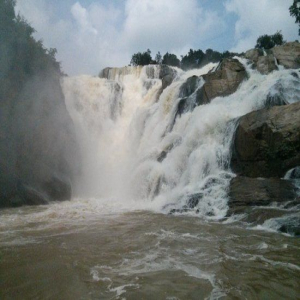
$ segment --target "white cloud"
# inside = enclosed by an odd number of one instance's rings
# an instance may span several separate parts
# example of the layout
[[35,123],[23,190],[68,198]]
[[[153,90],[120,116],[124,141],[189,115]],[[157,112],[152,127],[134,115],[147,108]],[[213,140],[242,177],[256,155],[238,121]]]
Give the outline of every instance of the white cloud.
[[298,34],[297,27],[289,13],[289,7],[292,3],[292,0],[228,0],[225,5],[227,12],[236,14],[239,18],[235,24],[235,44],[232,50],[240,52],[254,47],[259,36],[265,34],[273,34],[281,29],[283,35],[286,40],[294,40],[298,38],[297,35]]
[[[103,68],[107,66],[122,66],[130,63],[131,54],[151,48],[153,57],[158,50],[162,53],[169,51],[177,55],[184,54],[191,48],[204,50],[215,45],[221,40],[223,45],[235,35],[234,50],[238,51],[245,50],[254,46],[258,36],[264,34],[272,34],[281,29],[285,39],[292,40],[297,38],[298,27],[287,10],[293,0],[223,0],[226,10],[222,11],[222,7],[217,0],[204,2],[197,0],[127,0],[121,3],[117,1],[95,1],[77,0],[60,1],[37,0],[17,0],[17,10],[26,17],[37,31],[36,37],[43,39],[46,47],[55,47],[58,51],[57,59],[62,61],[63,70],[69,74],[87,73],[96,74]],[[229,28],[225,21],[232,20],[237,15],[236,28]],[[206,3],[206,10],[200,5]],[[224,45],[218,47],[224,50]]]

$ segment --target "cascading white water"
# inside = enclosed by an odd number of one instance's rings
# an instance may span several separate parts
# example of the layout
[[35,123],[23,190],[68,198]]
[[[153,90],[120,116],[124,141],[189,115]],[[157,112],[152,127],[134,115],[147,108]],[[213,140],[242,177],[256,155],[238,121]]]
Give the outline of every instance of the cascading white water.
[[[63,84],[67,107],[75,124],[82,149],[84,167],[79,191],[81,195],[111,199],[118,198],[125,202],[134,200],[154,209],[166,211],[180,211],[196,193],[199,200],[190,212],[211,218],[222,218],[227,212],[227,191],[230,179],[234,176],[230,169],[230,146],[237,118],[253,110],[263,108],[268,94],[280,92],[286,102],[300,101],[298,83],[288,70],[280,70],[268,75],[262,75],[248,67],[246,60],[239,59],[247,68],[249,79],[243,82],[235,93],[226,97],[217,97],[210,104],[201,105],[190,111],[176,116],[178,106],[180,87],[191,75],[201,76],[217,65],[212,63],[200,69],[185,72],[177,69],[177,78],[160,94],[161,82],[159,78],[160,66],[130,67],[109,70],[108,79],[84,76],[65,78]],[[203,80],[198,80],[199,88],[203,85]]]

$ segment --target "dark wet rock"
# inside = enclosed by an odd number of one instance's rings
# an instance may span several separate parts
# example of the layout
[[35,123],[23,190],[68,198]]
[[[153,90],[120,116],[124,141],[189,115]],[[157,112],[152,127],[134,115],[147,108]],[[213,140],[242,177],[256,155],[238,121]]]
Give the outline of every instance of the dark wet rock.
[[278,220],[281,224],[278,230],[284,233],[290,234],[290,235],[299,237],[300,235],[300,215],[296,216],[294,216],[287,218],[282,219],[284,220]]
[[291,74],[294,78],[299,79],[299,74],[296,72],[291,72]]
[[167,75],[163,77],[162,80],[162,89],[164,89],[170,85],[171,85],[171,82],[172,84],[174,78],[173,75]]
[[297,190],[293,183],[287,180],[280,179],[276,178],[252,178],[239,176],[232,179],[230,183],[229,198],[228,204],[229,206],[229,214],[232,214],[234,212],[242,212],[245,208],[253,206],[266,206],[272,203],[277,203],[282,204],[297,199]]
[[183,98],[179,100],[177,108],[177,114],[180,116],[184,113],[192,109],[188,102],[188,98],[186,97],[187,98]]
[[182,85],[180,88],[179,97],[182,98],[188,97],[195,92],[198,87],[200,79],[199,78],[199,77],[194,75],[194,76],[189,77]]
[[281,93],[277,93],[273,94],[274,93],[269,93],[267,96],[265,103],[265,107],[269,108],[274,106],[278,106],[287,105],[288,103],[285,99],[283,95]]
[[[64,97],[61,88],[59,75],[49,72],[42,72],[37,76],[30,78],[17,97],[1,103],[0,134],[0,207],[39,204],[44,204],[51,200],[58,200],[48,196],[49,190],[46,191],[44,184],[52,177],[66,178],[69,185],[75,183],[80,172],[80,155],[75,133],[74,125],[65,106]],[[69,193],[65,200],[72,198]]]
[[157,159],[158,162],[162,162],[167,156],[169,152],[173,149],[174,145],[172,144],[168,146],[159,154],[159,155]]
[[270,73],[274,71],[274,70],[278,70],[278,67],[276,66],[275,59],[274,55],[270,54],[272,55],[260,56],[258,59],[256,66],[257,69],[260,73],[265,75]]
[[[234,214],[244,214],[241,220],[250,223],[261,224],[270,219],[282,217],[286,217],[291,214],[293,214],[293,209],[299,208],[300,203],[300,199],[297,194],[297,190],[291,181],[274,178],[259,178],[237,177],[230,181],[228,208],[227,216],[230,216]],[[280,206],[281,208],[277,210],[276,206]],[[273,205],[273,207],[266,208],[271,205]]]
[[171,66],[164,65],[160,65],[160,68],[159,77],[162,81],[162,89],[164,89],[172,83],[175,78],[177,74],[176,70],[170,67]]
[[240,118],[233,142],[233,152],[231,164],[233,171],[241,176],[256,177],[283,177],[287,171],[296,166],[300,165],[300,102],[283,106],[275,106],[271,108],[267,108],[252,112]]
[[300,166],[298,166],[293,169],[292,170],[290,174],[290,177],[288,178],[293,179],[300,179]]
[[197,194],[190,195],[187,201],[187,208],[188,208],[192,209],[196,207],[201,199],[202,199],[203,195],[202,193],[195,193]]
[[43,189],[52,200],[61,201],[70,199],[72,194],[72,190],[71,183],[66,179],[64,180],[62,179],[54,176],[51,178],[43,184]]
[[295,69],[300,68],[300,43],[296,42],[290,42],[283,45],[273,47],[271,50],[277,60],[278,63],[286,68],[291,69]]
[[[177,209],[171,209],[169,213],[171,214],[178,213],[183,213],[188,212],[195,209],[199,203],[199,202],[202,198],[203,197],[203,193],[198,193],[194,194],[187,196],[186,204],[181,208]],[[198,209],[196,212],[197,213],[199,213]],[[209,216],[209,213],[208,214]]]

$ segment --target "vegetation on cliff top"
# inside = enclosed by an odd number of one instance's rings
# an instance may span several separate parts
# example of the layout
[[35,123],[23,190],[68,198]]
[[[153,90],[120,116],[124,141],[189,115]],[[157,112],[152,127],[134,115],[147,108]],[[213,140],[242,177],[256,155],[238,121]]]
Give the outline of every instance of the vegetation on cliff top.
[[44,47],[41,40],[37,41],[34,39],[33,34],[35,31],[25,19],[19,15],[15,15],[15,0],[1,0],[0,3],[0,100],[9,98],[10,99],[16,97],[29,77],[39,74],[40,72],[51,71],[61,74],[60,64],[55,60],[56,49],[50,48],[49,50]]

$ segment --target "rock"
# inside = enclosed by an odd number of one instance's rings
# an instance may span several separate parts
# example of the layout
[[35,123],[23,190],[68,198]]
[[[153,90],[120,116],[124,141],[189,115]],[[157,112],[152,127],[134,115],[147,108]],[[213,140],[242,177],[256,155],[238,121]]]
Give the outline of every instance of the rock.
[[171,84],[173,81],[174,77],[171,75],[167,75],[163,77],[162,80],[162,89],[164,89],[170,85],[171,85]]
[[178,114],[179,116],[188,111],[192,111],[196,106],[206,104],[216,97],[220,96],[224,97],[229,95],[235,92],[242,81],[247,78],[247,74],[245,69],[243,65],[236,59],[224,59],[219,65],[216,71],[210,72],[202,76],[205,82],[201,88],[199,88],[201,77],[193,76],[188,78],[180,88],[179,97],[183,98],[178,102],[178,108],[175,117],[175,120]]
[[285,99],[281,93],[277,93],[273,94],[274,93],[269,93],[267,96],[265,103],[265,107],[270,108],[274,106],[278,106],[287,105],[288,103]]
[[47,181],[43,183],[43,189],[52,200],[59,201],[67,200],[71,198],[72,193],[72,189],[70,181],[67,179],[64,180],[55,176],[54,176]]
[[279,222],[280,226],[278,229],[280,231],[284,233],[290,234],[290,235],[299,237],[300,235],[300,217],[299,215],[297,216],[292,216],[288,218],[280,219],[278,219],[278,224]]
[[199,78],[199,77],[194,75],[194,76],[189,77],[182,85],[180,88],[179,97],[181,98],[188,97],[195,92],[198,87],[200,79]]
[[[169,213],[171,214],[178,213],[182,213],[187,212],[192,210],[198,205],[200,200],[202,199],[203,195],[203,193],[195,193],[197,194],[192,194],[188,196],[187,197],[186,203],[182,208],[178,209],[171,209]],[[195,211],[198,213],[199,213],[199,210]]]
[[106,67],[108,68],[104,68],[101,72],[100,70],[99,76],[100,78],[104,78],[108,79],[109,77],[109,73],[112,68],[110,67]]
[[[290,201],[295,201],[297,198],[297,190],[293,183],[287,180],[280,179],[276,178],[252,178],[239,176],[232,179],[230,183],[229,198],[228,204],[229,208],[228,215],[235,213],[244,213],[249,207],[258,206],[265,206],[269,205],[274,202],[280,204]],[[298,198],[297,203],[300,204],[300,199]]]
[[298,166],[293,169],[292,170],[290,175],[290,179],[300,179],[300,166]]
[[162,90],[164,89],[172,83],[177,74],[176,70],[170,67],[171,66],[164,65],[160,65],[159,77],[162,81]]
[[278,67],[276,66],[275,59],[274,55],[269,55],[265,56],[261,56],[258,58],[256,66],[258,71],[262,74],[266,75],[274,71],[274,70],[278,70]]
[[52,177],[65,178],[68,183],[62,190],[64,196],[58,198],[66,200],[71,199],[71,193],[66,191],[71,184],[75,185],[80,171],[80,155],[76,141],[75,130],[73,123],[66,108],[60,82],[60,76],[49,71],[45,71],[28,79],[17,98],[13,99],[2,105],[0,109],[3,114],[0,120],[0,127],[6,129],[1,131],[0,140],[0,207],[40,204],[44,204],[56,199],[57,185],[45,187]]
[[205,104],[209,102],[216,97],[220,96],[222,97],[227,96],[235,92],[243,80],[247,79],[247,73],[243,65],[236,59],[224,59],[218,67],[216,71],[207,74],[202,76],[205,81],[205,83],[201,89],[197,93],[197,104]]
[[298,42],[290,42],[280,46],[276,46],[273,48],[271,50],[277,60],[278,63],[286,68],[291,69],[295,69],[300,68],[300,43]]
[[254,62],[255,66],[257,64],[259,57],[263,56],[264,54],[262,50],[260,49],[251,49],[245,52],[245,58],[246,58]]
[[267,108],[252,112],[240,118],[233,141],[233,145],[231,166],[234,172],[242,176],[255,177],[283,177],[288,170],[300,165],[300,101],[286,106],[276,106],[271,108]]

